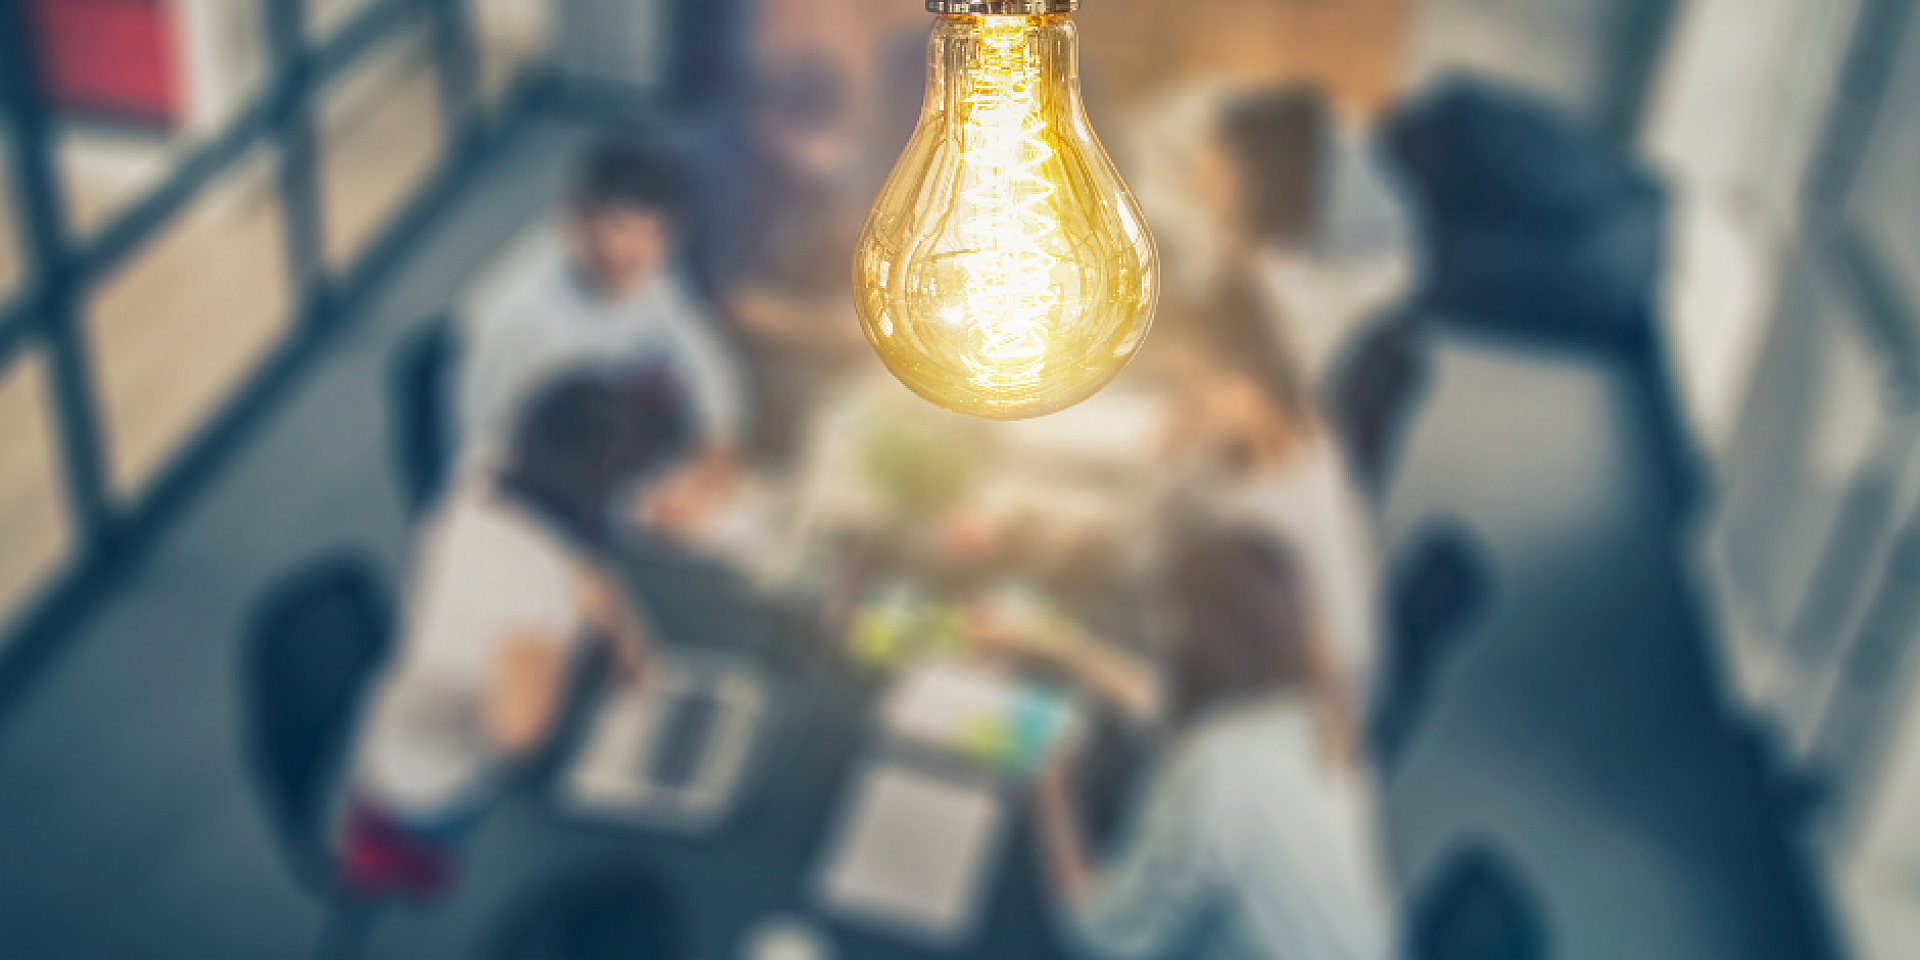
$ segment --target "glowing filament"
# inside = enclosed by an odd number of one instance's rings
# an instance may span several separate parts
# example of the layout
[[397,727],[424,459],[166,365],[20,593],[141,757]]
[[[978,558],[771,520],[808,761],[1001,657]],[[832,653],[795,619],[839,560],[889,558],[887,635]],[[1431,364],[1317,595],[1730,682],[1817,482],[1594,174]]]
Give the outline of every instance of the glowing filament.
[[1041,169],[1055,152],[1043,138],[1047,125],[1040,109],[1041,73],[1028,48],[1025,28],[1020,19],[989,17],[980,37],[979,60],[966,98],[961,140],[961,161],[971,178],[962,193],[972,207],[970,248],[958,258],[963,272],[966,315],[976,347],[963,361],[981,384],[1014,384],[1038,380],[1046,360],[1049,319],[1062,300],[1053,275],[1062,258],[1053,252],[1064,247],[1063,225],[1051,205],[1055,189]]

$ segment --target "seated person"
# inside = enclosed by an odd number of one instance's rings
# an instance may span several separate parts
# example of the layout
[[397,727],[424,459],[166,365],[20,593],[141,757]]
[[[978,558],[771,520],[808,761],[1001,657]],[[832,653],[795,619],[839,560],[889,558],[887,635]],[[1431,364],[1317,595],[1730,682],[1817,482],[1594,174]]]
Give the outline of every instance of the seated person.
[[610,641],[621,677],[636,681],[649,656],[645,627],[604,558],[622,496],[675,464],[690,436],[684,402],[672,377],[658,369],[638,375],[579,373],[545,387],[527,408],[504,466],[487,475],[464,474],[427,527],[416,558],[400,650],[372,700],[356,742],[340,862],[344,882],[352,891],[433,893],[452,882],[459,841],[518,761],[536,751],[559,710],[575,653],[591,639]]
[[694,296],[675,262],[679,245],[676,210],[678,179],[672,164],[661,155],[623,142],[609,141],[592,148],[578,172],[561,225],[537,234],[491,279],[469,311],[463,364],[459,378],[461,468],[499,456],[527,398],[556,376],[584,366],[615,367],[650,361],[667,365],[690,392],[699,447],[693,473],[717,481],[727,477],[744,428],[745,402],[739,374],[722,336]]
[[1175,401],[1169,441],[1182,468],[1181,507],[1209,517],[1245,523],[1293,545],[1301,560],[1300,576],[1310,602],[1308,610],[1355,695],[1364,699],[1372,693],[1372,672],[1379,640],[1379,564],[1371,516],[1350,478],[1341,447],[1312,403],[1290,358],[1254,308],[1243,302],[1221,301],[1191,318],[1159,346],[1159,371],[1173,389]]
[[1199,186],[1221,256],[1219,283],[1247,285],[1312,386],[1323,378],[1356,331],[1405,292],[1412,277],[1413,264],[1405,211],[1371,143],[1331,110],[1320,90],[1294,85],[1229,99],[1199,156]]
[[1058,763],[1042,776],[1036,795],[1039,828],[1050,879],[1072,940],[1091,957],[1134,959],[1167,956],[1200,940],[1210,957],[1387,960],[1395,955],[1392,910],[1379,847],[1371,789],[1356,755],[1356,733],[1344,692],[1313,633],[1306,595],[1292,555],[1270,538],[1222,529],[1176,547],[1167,580],[1173,617],[1167,696],[1174,738],[1121,849],[1101,868],[1092,863],[1073,796],[1071,763]]
[[870,198],[857,193],[860,157],[848,114],[846,81],[832,61],[799,55],[782,66],[764,69],[736,111],[720,117],[704,134],[697,181],[697,247],[703,275],[738,332],[759,394],[758,449],[775,462],[788,461],[820,392],[868,352],[854,309],[850,285],[852,251]]

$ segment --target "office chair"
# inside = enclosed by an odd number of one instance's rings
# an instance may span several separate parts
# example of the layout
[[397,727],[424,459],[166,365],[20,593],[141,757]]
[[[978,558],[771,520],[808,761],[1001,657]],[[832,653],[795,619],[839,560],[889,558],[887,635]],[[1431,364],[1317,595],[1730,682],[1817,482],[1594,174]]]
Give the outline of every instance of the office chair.
[[1441,667],[1450,660],[1467,629],[1487,604],[1492,588],[1488,561],[1473,532],[1461,521],[1445,520],[1426,522],[1392,569],[1387,616],[1387,648],[1368,731],[1369,747],[1382,772],[1390,775],[1423,714]]
[[328,835],[329,810],[360,708],[375,673],[387,659],[392,642],[393,612],[375,563],[358,553],[342,551],[306,563],[268,590],[255,607],[244,638],[241,667],[245,760],[278,844],[296,880],[330,906],[318,953],[322,958],[346,955],[366,934],[372,918],[369,906],[349,901],[337,886]]
[[1456,849],[1437,872],[1436,878],[1413,906],[1409,926],[1411,960],[1544,960],[1551,955],[1549,937],[1541,909],[1524,876],[1488,842],[1478,841]]
[[451,317],[439,316],[423,324],[400,348],[391,373],[393,448],[403,500],[409,514],[416,517],[434,502],[447,481],[456,452],[457,430],[455,399],[457,365],[460,349],[458,334]]
[[1341,363],[1328,387],[1327,409],[1357,483],[1376,501],[1383,497],[1402,437],[1429,376],[1429,361],[1423,349],[1421,324],[1412,316],[1392,316],[1363,335]]
[[639,864],[620,862],[589,867],[551,884],[502,928],[482,955],[490,960],[679,960],[683,955],[680,923],[673,898],[665,884],[650,870]]

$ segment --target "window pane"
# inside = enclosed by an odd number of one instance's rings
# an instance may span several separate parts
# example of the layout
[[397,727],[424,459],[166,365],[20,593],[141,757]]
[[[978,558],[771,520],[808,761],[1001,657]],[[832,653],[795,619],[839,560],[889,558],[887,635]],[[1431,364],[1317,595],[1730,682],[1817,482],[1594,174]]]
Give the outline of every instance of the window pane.
[[551,0],[467,0],[477,44],[479,48],[481,98],[488,105],[496,105],[522,72],[545,55],[552,32],[553,5]]
[[42,79],[58,115],[57,150],[71,220],[80,234],[89,234],[160,183],[196,146],[217,135],[259,92],[266,70],[261,0],[197,0],[190,4],[94,2],[34,3],[37,48],[43,52]]
[[37,351],[25,351],[0,370],[0,545],[0,629],[7,624],[67,558],[73,543],[61,483],[49,395],[43,362]]
[[4,307],[12,298],[24,279],[25,267],[20,239],[22,235],[17,217],[19,213],[12,199],[13,180],[11,144],[0,129],[0,307]]
[[1920,166],[1920,110],[1915,107],[1920,93],[1920,16],[1910,16],[1897,68],[1879,104],[1874,133],[1864,145],[1865,154],[1860,161],[1860,178],[1849,204],[1850,217],[1877,251],[1893,282],[1903,286],[1899,294],[1908,307],[1920,310],[1920,182],[1913,174]]
[[326,91],[320,126],[322,211],[326,262],[335,269],[344,268],[416,191],[435,166],[443,149],[437,73],[423,36],[416,32],[371,55],[359,68]]
[[331,36],[351,21],[356,15],[373,6],[381,0],[307,0],[307,35],[314,40],[323,40]]
[[290,315],[291,296],[274,164],[262,149],[212,185],[121,272],[103,284],[92,299],[87,321],[106,431],[111,482],[121,494],[133,493],[218,408],[219,404],[281,336]]

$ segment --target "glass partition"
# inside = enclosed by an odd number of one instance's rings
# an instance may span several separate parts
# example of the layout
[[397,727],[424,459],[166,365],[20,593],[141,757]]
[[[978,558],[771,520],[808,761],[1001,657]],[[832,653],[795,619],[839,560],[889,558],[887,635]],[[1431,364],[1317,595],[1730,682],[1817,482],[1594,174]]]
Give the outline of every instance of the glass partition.
[[546,53],[553,31],[554,4],[549,0],[466,0],[478,50],[480,95],[483,103],[497,106],[522,72],[538,62]]
[[41,79],[56,119],[57,159],[65,186],[67,213],[77,235],[90,235],[160,184],[193,151],[214,137],[259,96],[267,72],[262,0],[195,0],[177,4],[37,4],[37,40],[46,57]]
[[293,301],[284,242],[283,218],[271,157],[264,148],[241,162],[207,189],[124,268],[97,288],[85,315],[106,439],[108,472],[113,489],[123,496],[134,493],[212,413],[285,332]]
[[423,30],[412,30],[370,54],[323,93],[319,124],[320,182],[325,261],[335,270],[349,268],[366,242],[376,236],[435,169],[444,146],[438,72]]
[[309,38],[315,41],[323,41],[332,36],[353,20],[355,16],[372,7],[382,0],[306,0],[306,31]]
[[21,241],[22,233],[18,219],[19,212],[13,201],[14,175],[12,164],[11,144],[5,133],[4,126],[0,124],[0,307],[7,305],[23,283],[26,271],[25,256]]
[[39,350],[21,350],[0,369],[0,546],[0,628],[7,627],[72,552],[73,541],[58,463],[57,439],[44,362]]

